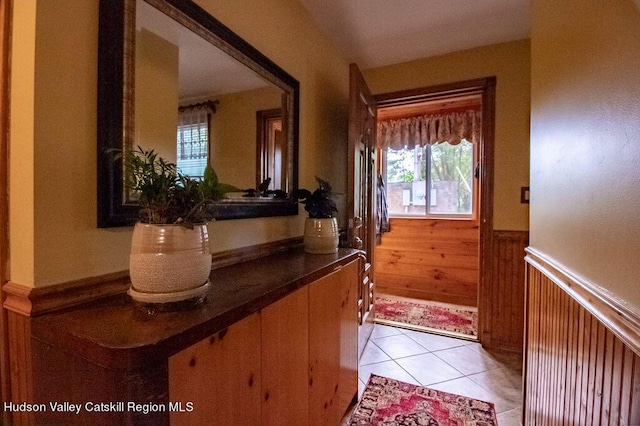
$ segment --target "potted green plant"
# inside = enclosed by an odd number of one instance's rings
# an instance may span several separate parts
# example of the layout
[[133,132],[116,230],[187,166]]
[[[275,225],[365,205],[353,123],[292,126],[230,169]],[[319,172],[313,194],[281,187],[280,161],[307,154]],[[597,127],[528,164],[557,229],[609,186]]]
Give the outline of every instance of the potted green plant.
[[315,176],[318,183],[318,188],[312,192],[305,189],[298,190],[297,197],[304,206],[309,215],[305,222],[305,227],[303,239],[305,251],[309,253],[318,254],[328,254],[337,252],[339,240],[339,231],[335,214],[338,210],[335,202],[332,198],[332,189],[329,182]]
[[225,192],[240,190],[230,185],[220,183],[214,170],[209,165],[205,170],[203,180],[197,180],[181,174],[176,165],[165,160],[152,150],[147,151],[138,146],[123,155],[126,188],[134,193],[141,205],[139,220],[134,227],[130,257],[130,277],[132,284],[128,294],[138,302],[157,303],[177,302],[189,299],[202,300],[209,286],[208,278],[211,270],[211,259],[207,223],[214,218],[213,201],[222,198]]

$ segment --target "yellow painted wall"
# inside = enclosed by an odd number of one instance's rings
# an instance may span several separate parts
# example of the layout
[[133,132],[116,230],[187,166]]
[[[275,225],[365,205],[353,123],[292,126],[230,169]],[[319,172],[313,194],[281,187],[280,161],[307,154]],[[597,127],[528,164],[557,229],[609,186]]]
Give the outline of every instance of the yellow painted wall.
[[507,230],[528,230],[528,205],[520,203],[520,187],[529,186],[529,137],[530,91],[530,44],[528,40],[517,41],[472,49],[395,65],[366,70],[362,72],[373,94],[386,93],[491,76],[497,76],[496,95],[495,159],[494,182],[494,229]]
[[[26,286],[39,287],[128,269],[131,228],[96,229],[96,128],[98,1],[94,0],[21,0],[13,3],[15,9],[11,109],[10,165],[11,169],[10,280]],[[314,26],[298,0],[204,1],[197,2],[300,81],[300,186],[315,186],[314,174],[331,179],[338,191],[344,192],[346,184],[346,160],[343,155],[347,132],[348,64]],[[302,214],[294,217],[218,221],[210,225],[212,251],[219,251],[302,235],[305,213],[302,209]]]
[[532,4],[532,42],[531,183],[531,227],[530,244],[579,276],[606,289],[619,298],[640,309],[640,218],[640,3],[627,0],[610,2],[575,0],[534,0]]
[[141,28],[136,34],[135,91],[135,144],[139,145],[144,149],[154,149],[163,159],[175,163],[177,158],[176,141],[176,132],[178,120],[179,78],[179,47],[145,28]]
[[212,119],[212,143],[210,163],[217,173],[220,180],[243,189],[256,187],[256,112],[262,110],[281,108],[282,104],[282,91],[272,86],[258,89],[216,97],[220,102]]
[[[226,0],[196,0],[195,2],[204,8],[276,63],[300,82],[300,122],[299,179],[300,187],[314,189],[318,186],[313,176],[317,175],[331,181],[339,210],[338,224],[345,227],[346,159],[347,125],[348,121],[348,90],[349,78],[348,63],[314,24],[306,11],[297,0],[271,0],[267,1],[253,0],[230,2]],[[300,218],[290,223],[267,221],[256,224],[255,232],[273,234],[280,233],[262,226],[289,227],[290,235],[301,235],[306,212],[302,208]],[[225,241],[235,238],[245,238],[245,235],[230,235],[235,230],[230,223],[221,221],[214,224],[215,229],[224,234]],[[254,225],[253,221],[243,221],[243,225]]]
[[65,3],[36,0],[14,2],[11,98],[10,170],[10,280],[28,286],[45,285],[127,269],[122,250],[128,250],[130,232],[119,230],[104,231],[96,229],[96,143],[97,3],[78,0]]
[[[35,104],[35,83],[33,78],[18,79],[14,77],[11,82],[10,132],[11,138],[9,153],[9,181],[11,185],[9,193],[9,228],[13,231],[9,243],[9,251],[12,255],[9,271],[14,280],[27,284],[33,284],[34,280],[34,206],[34,149],[33,140],[34,136],[33,119]],[[13,40],[20,40],[24,49],[12,49],[11,65],[16,69],[20,69],[25,76],[33,76],[35,67],[35,51],[36,1],[21,1],[13,5]]]

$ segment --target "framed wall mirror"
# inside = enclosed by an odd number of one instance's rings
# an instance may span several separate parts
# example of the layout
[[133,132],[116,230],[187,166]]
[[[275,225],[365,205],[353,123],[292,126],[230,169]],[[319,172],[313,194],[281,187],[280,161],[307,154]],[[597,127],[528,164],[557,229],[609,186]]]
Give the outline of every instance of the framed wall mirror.
[[[232,194],[215,204],[216,219],[228,219],[292,215],[298,214],[297,202],[292,195],[298,187],[298,136],[299,82],[190,0],[100,0],[98,84],[98,227],[131,226],[138,218],[139,205],[125,187],[122,160],[113,156],[113,151],[135,148],[153,149],[168,161],[175,162],[184,174],[198,177],[206,164],[210,164],[223,182],[242,188],[259,190],[251,194]],[[274,188],[278,189],[282,198],[266,196],[258,189],[270,177]],[[264,117],[264,110],[279,118],[275,125]]]

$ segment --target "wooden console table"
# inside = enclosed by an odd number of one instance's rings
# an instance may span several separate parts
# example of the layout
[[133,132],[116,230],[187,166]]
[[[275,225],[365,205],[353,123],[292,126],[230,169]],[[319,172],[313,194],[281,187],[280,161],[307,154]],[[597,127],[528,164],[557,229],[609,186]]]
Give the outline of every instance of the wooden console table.
[[[122,424],[226,424],[337,424],[357,392],[357,369],[358,329],[357,306],[358,256],[356,250],[342,249],[332,255],[310,255],[296,249],[214,270],[211,276],[212,287],[204,303],[196,308],[170,312],[152,312],[135,305],[127,295],[121,295],[33,319],[31,324],[33,404],[45,404],[46,410],[30,412],[35,424],[61,423]],[[51,402],[68,403],[65,411],[55,412]]]

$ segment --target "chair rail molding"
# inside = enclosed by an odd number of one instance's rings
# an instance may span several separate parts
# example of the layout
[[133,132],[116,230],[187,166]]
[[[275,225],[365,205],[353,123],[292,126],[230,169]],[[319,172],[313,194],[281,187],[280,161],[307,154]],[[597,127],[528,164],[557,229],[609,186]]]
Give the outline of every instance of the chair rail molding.
[[640,330],[637,311],[602,288],[576,274],[543,253],[531,247],[527,249],[525,336],[525,359],[523,371],[524,424],[636,425],[640,425]]
[[561,288],[608,328],[631,349],[640,356],[640,312],[629,304],[605,289],[579,276],[554,260],[546,254],[531,247],[527,247],[525,261],[540,271]]

